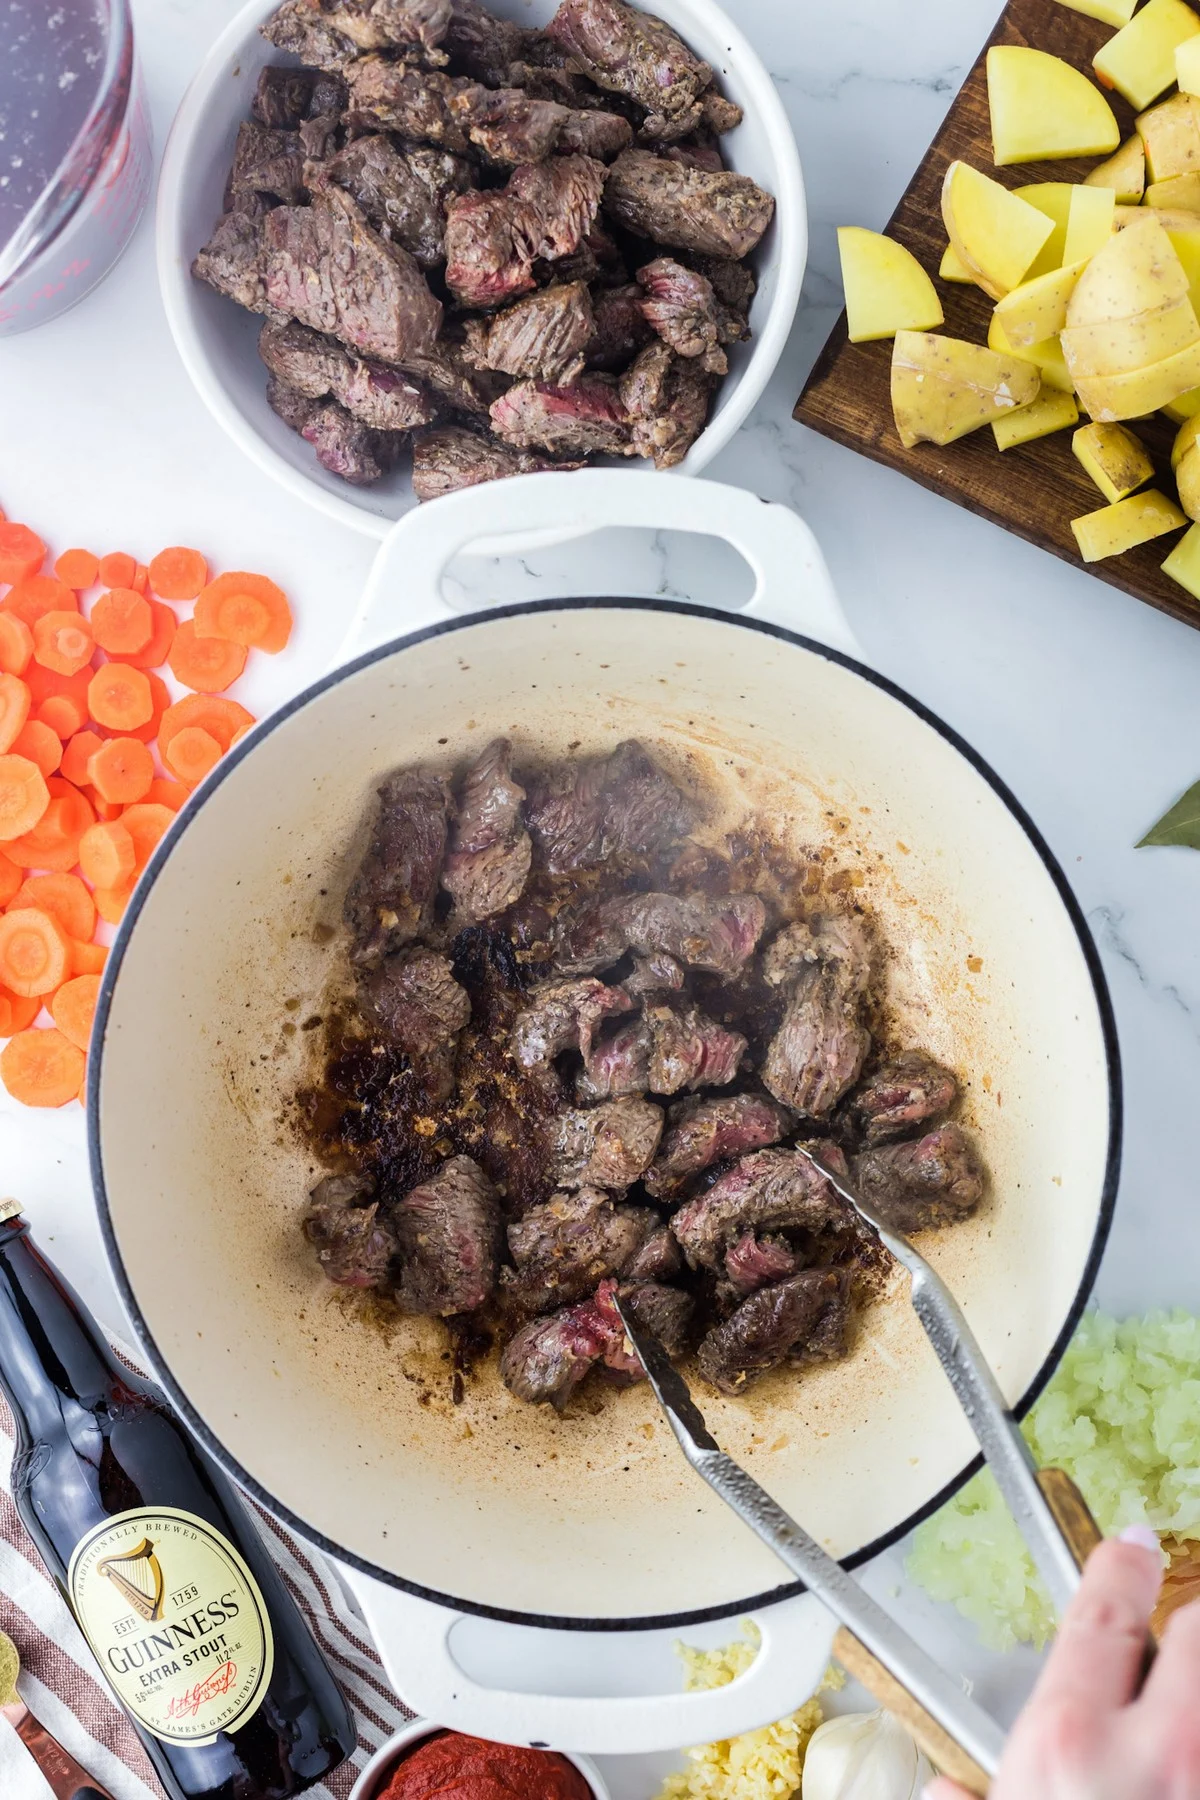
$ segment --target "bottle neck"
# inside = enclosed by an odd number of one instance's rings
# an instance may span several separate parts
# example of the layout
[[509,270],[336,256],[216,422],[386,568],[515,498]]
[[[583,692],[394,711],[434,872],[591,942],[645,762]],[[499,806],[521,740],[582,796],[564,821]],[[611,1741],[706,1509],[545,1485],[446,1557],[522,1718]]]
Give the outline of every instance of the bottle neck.
[[60,1413],[64,1398],[92,1411],[117,1386],[127,1382],[83,1303],[33,1244],[26,1223],[18,1217],[0,1224],[0,1384],[19,1420],[34,1428],[46,1415]]

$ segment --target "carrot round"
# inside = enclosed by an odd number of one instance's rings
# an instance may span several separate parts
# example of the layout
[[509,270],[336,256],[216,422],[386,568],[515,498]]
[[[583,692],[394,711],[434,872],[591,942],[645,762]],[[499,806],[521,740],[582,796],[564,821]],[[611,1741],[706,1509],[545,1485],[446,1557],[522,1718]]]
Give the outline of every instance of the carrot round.
[[6,906],[20,889],[24,879],[23,871],[6,855],[0,852],[0,906]]
[[0,582],[18,583],[36,574],[41,567],[46,553],[46,545],[28,526],[4,520],[0,525]]
[[94,896],[99,915],[106,923],[114,925],[119,924],[134,889],[135,878],[114,888],[96,888]]
[[0,1038],[9,1037],[28,1028],[41,1010],[42,997],[17,996],[0,986]]
[[113,727],[97,722],[97,727],[102,737],[124,736],[137,738],[146,744],[151,744],[157,738],[160,718],[171,703],[170,690],[155,671],[139,671],[144,673],[149,685],[152,709],[150,717],[140,726]]
[[24,907],[33,907],[55,918],[68,938],[85,940],[90,938],[95,928],[96,913],[92,897],[85,883],[77,875],[65,873],[51,873],[27,877],[10,903],[9,911]]
[[208,578],[207,561],[200,552],[184,547],[171,547],[162,551],[151,560],[148,571],[150,585],[154,593],[166,600],[185,601],[196,599],[204,588]]
[[32,629],[37,619],[48,611],[78,611],[78,601],[75,592],[53,576],[34,575],[11,587],[0,602],[0,610],[21,619]]
[[44,776],[48,777],[60,769],[63,753],[63,745],[56,733],[47,725],[37,719],[28,719],[10,747],[13,753],[27,758],[38,766]]
[[292,615],[285,593],[266,577],[245,572],[231,572],[219,576],[203,590],[196,602],[194,622],[198,636],[213,636],[272,653],[280,652],[287,644],[292,626]]
[[91,1030],[99,993],[100,982],[98,974],[84,974],[67,979],[49,1001],[49,1010],[56,1026],[69,1041],[86,1052],[90,1040]]
[[101,944],[72,939],[70,946],[70,964],[72,976],[101,973],[106,963],[108,952],[107,947]]
[[220,760],[222,753],[221,745],[211,733],[199,726],[188,726],[174,734],[162,755],[168,768],[182,783],[190,787],[196,785]]
[[176,615],[170,607],[159,601],[151,599],[148,603],[152,617],[152,630],[150,638],[143,648],[135,652],[108,652],[113,658],[144,670],[155,669],[166,665],[177,627]]
[[[11,844],[36,827],[48,808],[51,796],[47,781],[35,763],[19,754],[0,755],[0,842]],[[21,861],[16,855],[11,855],[11,861]]]
[[7,752],[14,743],[24,726],[29,716],[31,705],[30,691],[25,682],[15,675],[5,673],[0,675],[0,753]]
[[173,821],[174,815],[170,808],[157,804],[143,802],[124,808],[120,821],[133,840],[137,870],[139,875],[149,861],[154,849]]
[[78,860],[79,842],[84,831],[94,822],[95,814],[87,799],[69,782],[55,775],[46,782],[50,798],[42,815],[30,830],[8,842],[8,855],[23,868],[63,873],[73,870]]
[[89,783],[88,766],[91,756],[106,741],[98,733],[85,729],[74,734],[64,746],[60,768],[62,776],[78,787]]
[[99,581],[109,588],[130,587],[138,566],[135,557],[126,553],[119,552],[106,554],[99,559],[98,568]]
[[114,737],[106,740],[90,759],[88,769],[90,781],[103,799],[120,804],[131,804],[144,798],[154,777],[153,757],[146,745],[134,737]]
[[239,703],[220,696],[191,694],[169,706],[160,719],[158,736],[160,749],[165,761],[167,749],[174,735],[186,727],[199,726],[217,740],[223,752],[227,750],[236,732],[255,724],[254,716]]
[[78,591],[88,589],[97,581],[99,570],[99,559],[89,550],[75,548],[63,552],[54,564],[54,574],[72,589]]
[[88,703],[92,717],[100,724],[122,731],[144,725],[151,719],[154,709],[147,673],[124,664],[108,663],[92,675],[88,689]]
[[221,693],[234,683],[243,672],[247,657],[246,646],[215,636],[199,636],[194,621],[186,621],[180,624],[175,634],[168,662],[172,672],[183,685],[205,694]]
[[129,587],[116,587],[99,596],[90,614],[90,622],[96,645],[110,654],[137,653],[146,647],[152,635],[153,621],[150,605],[146,598]]
[[132,879],[136,872],[137,858],[133,836],[120,820],[93,824],[81,837],[79,849],[80,866],[86,879],[97,889],[117,888]]
[[0,1079],[11,1096],[26,1105],[41,1107],[58,1107],[78,1097],[85,1069],[85,1053],[56,1028],[22,1030],[11,1038],[0,1055]]
[[50,994],[67,978],[70,952],[67,935],[54,917],[34,907],[11,909],[0,918],[0,981],[15,993],[26,997]]
[[95,647],[90,623],[76,612],[50,611],[35,621],[33,628],[34,654],[36,661],[43,667],[58,673],[68,675],[77,673],[91,662]]
[[29,626],[14,614],[0,612],[0,671],[19,676],[23,675],[33,656],[33,637]]
[[189,790],[185,784],[171,779],[156,778],[151,784],[145,798],[148,802],[167,806],[173,812],[178,812],[188,798]]
[[135,569],[134,575],[129,585],[133,590],[142,595],[149,597],[149,578],[147,566],[137,563]]

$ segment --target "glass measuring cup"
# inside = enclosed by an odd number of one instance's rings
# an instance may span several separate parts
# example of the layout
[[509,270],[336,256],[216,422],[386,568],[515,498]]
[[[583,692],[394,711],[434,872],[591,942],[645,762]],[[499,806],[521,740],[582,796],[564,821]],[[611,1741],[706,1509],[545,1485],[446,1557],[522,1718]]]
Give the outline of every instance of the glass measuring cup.
[[126,247],[149,196],[152,167],[150,127],[135,50],[129,0],[0,0],[0,336],[14,334],[58,316],[86,295],[112,267]]

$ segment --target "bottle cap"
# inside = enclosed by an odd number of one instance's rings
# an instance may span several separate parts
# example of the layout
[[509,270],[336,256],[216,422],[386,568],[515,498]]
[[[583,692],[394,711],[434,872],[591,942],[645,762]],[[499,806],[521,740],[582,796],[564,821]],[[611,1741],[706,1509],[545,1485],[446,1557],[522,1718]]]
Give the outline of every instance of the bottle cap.
[[23,1209],[22,1203],[17,1199],[9,1197],[0,1199],[0,1224],[19,1215]]

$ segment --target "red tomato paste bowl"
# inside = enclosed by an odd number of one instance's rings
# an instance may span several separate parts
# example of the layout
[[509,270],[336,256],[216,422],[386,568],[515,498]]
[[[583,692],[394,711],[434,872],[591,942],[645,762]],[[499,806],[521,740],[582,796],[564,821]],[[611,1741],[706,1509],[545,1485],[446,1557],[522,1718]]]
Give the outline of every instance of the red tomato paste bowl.
[[[386,1742],[368,1762],[349,1796],[349,1800],[384,1800],[390,1786],[406,1761],[426,1742],[440,1736],[458,1736],[426,1720],[414,1720]],[[589,1757],[554,1752],[550,1767],[567,1763],[580,1775],[593,1800],[611,1800],[610,1792],[593,1761]],[[525,1800],[560,1800],[559,1787],[548,1780],[545,1795],[520,1787]],[[500,1758],[529,1753],[498,1744],[492,1747]],[[463,1789],[463,1800],[468,1800],[472,1791],[468,1783]]]

